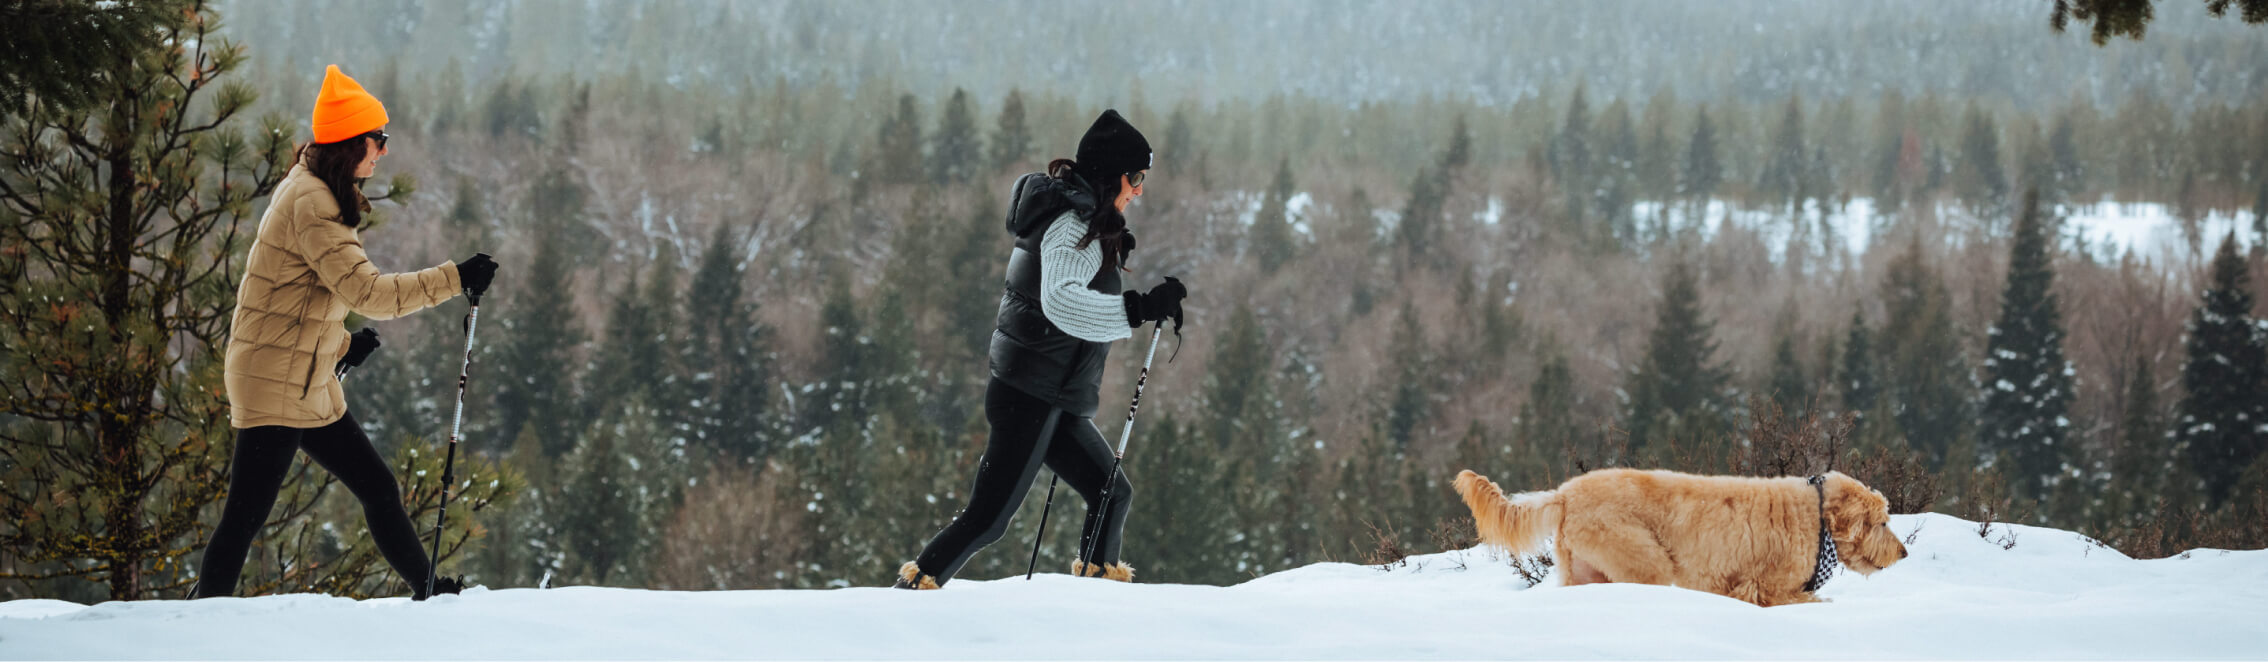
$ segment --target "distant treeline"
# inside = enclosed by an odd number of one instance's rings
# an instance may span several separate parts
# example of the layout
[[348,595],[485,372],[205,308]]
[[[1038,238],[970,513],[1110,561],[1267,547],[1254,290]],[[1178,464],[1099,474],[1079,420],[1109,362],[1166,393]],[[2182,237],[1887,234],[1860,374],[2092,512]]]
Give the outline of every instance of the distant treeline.
[[1449,0],[1416,4],[1378,0],[1256,0],[1204,3],[1153,3],[955,0],[909,4],[887,0],[690,1],[406,0],[225,0],[228,33],[260,47],[255,56],[264,68],[319,71],[328,62],[369,71],[385,59],[430,76],[455,66],[477,88],[507,77],[637,78],[683,90],[763,87],[780,78],[794,85],[900,88],[939,99],[958,87],[991,101],[1018,87],[1122,106],[1260,99],[1281,93],[1345,104],[1460,98],[1503,107],[1523,96],[1586,84],[1602,98],[1641,99],[1662,90],[1709,103],[1769,104],[1793,94],[1820,97],[1933,94],[2040,112],[2074,98],[2105,107],[2145,88],[2183,111],[2195,103],[2243,103],[2268,87],[2259,63],[2268,57],[2258,26],[2208,16],[2205,0],[2156,1],[2148,38],[2093,45],[2085,28],[2063,34],[2049,29],[2050,7],[2033,0],[1930,0],[1915,2],[1731,0],[1702,3]]

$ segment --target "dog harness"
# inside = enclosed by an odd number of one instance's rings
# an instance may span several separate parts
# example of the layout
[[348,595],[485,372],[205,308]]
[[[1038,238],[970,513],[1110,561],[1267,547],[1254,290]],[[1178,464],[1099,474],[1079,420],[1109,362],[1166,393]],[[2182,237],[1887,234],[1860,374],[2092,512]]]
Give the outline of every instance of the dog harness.
[[1807,593],[1816,592],[1831,578],[1838,560],[1836,545],[1829,532],[1824,504],[1824,476],[1812,475],[1807,480],[1819,495],[1820,521],[1818,548],[1814,571],[1802,590]]

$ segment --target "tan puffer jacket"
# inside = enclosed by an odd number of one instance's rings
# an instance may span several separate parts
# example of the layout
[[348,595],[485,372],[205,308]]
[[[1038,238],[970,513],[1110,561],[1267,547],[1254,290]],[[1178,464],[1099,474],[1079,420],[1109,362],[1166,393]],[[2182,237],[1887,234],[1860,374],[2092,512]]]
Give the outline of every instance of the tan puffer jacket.
[[415,272],[384,275],[369,262],[355,230],[337,222],[341,210],[333,195],[302,160],[276,188],[260,224],[240,288],[226,352],[225,375],[233,428],[276,426],[313,429],[339,420],[347,412],[342,389],[331,369],[347,350],[349,335],[342,322],[350,310],[373,319],[389,319],[442,303],[462,289],[454,262]]

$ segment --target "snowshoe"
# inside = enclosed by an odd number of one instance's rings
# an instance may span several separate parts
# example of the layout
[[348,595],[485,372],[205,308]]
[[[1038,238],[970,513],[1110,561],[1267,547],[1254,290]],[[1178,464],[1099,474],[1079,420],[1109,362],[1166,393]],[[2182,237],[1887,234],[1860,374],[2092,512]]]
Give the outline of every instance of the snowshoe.
[[[452,595],[461,593],[465,587],[462,575],[458,576],[441,576],[434,579],[434,594]],[[413,585],[413,601],[422,601],[430,597],[424,592],[422,584]]]
[[1087,577],[1100,577],[1116,581],[1131,583],[1133,577],[1134,569],[1129,565],[1123,562],[1099,566],[1086,563],[1082,560],[1074,560],[1072,567],[1074,576]]

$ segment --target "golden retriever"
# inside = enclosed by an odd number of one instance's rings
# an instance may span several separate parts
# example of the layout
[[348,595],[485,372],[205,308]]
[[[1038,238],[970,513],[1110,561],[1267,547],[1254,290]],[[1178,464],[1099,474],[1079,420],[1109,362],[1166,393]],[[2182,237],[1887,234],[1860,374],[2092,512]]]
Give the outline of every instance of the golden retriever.
[[1844,566],[1867,575],[1903,559],[1908,552],[1888,527],[1887,501],[1878,492],[1839,472],[1829,472],[1817,489],[1804,477],[1760,478],[1692,475],[1667,471],[1604,469],[1577,476],[1553,491],[1505,496],[1493,481],[1468,470],[1460,473],[1453,484],[1473,514],[1481,540],[1517,554],[1534,552],[1549,538],[1555,539],[1554,562],[1566,586],[1605,582],[1669,585],[1711,592],[1765,606],[1819,601],[1806,587],[1816,568],[1823,520]]

